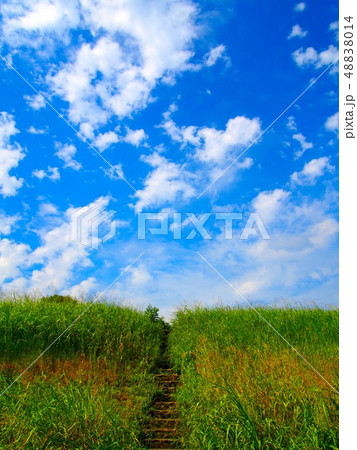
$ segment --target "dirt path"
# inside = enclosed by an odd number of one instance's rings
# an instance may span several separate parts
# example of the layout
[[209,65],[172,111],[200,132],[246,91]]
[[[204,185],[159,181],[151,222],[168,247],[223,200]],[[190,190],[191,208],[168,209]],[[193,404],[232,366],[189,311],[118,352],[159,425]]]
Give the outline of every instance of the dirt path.
[[179,421],[177,405],[173,396],[179,380],[179,375],[175,373],[172,368],[160,368],[156,376],[160,390],[160,394],[154,399],[150,413],[149,419],[145,428],[145,444],[148,449],[175,449],[179,448],[178,433],[178,425]]

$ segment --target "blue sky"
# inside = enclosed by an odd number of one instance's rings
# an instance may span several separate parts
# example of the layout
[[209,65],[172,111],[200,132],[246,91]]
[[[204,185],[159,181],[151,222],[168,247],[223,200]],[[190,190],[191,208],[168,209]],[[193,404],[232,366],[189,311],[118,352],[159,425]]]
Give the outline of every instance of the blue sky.
[[[338,3],[314,2],[243,1],[193,2],[186,0],[126,1],[114,0],[65,2],[61,0],[3,1],[1,7],[0,55],[8,62],[0,61],[1,100],[0,109],[0,280],[3,291],[57,292],[91,296],[102,291],[127,267],[126,271],[106,296],[140,306],[155,303],[165,315],[184,302],[239,304],[243,301],[196,252],[200,253],[248,302],[274,304],[285,301],[334,306],[338,301],[338,67],[332,64],[338,56]],[[70,230],[71,215],[78,209],[99,206],[115,212],[116,236],[94,248],[73,240]],[[233,239],[225,239],[222,221],[215,221],[213,214],[206,223],[212,239],[185,239],[195,226],[187,219],[179,241],[172,238],[172,213],[195,214],[226,212],[242,213],[242,220],[234,222]],[[166,235],[148,235],[146,240],[137,240],[137,215],[148,212],[169,213],[170,232]],[[264,239],[258,234],[239,239],[251,213],[259,215],[271,239]],[[320,78],[264,133],[265,129],[321,74]],[[110,227],[109,220],[98,229],[102,238]],[[238,157],[229,170],[225,169]],[[143,252],[139,260],[128,267]]]

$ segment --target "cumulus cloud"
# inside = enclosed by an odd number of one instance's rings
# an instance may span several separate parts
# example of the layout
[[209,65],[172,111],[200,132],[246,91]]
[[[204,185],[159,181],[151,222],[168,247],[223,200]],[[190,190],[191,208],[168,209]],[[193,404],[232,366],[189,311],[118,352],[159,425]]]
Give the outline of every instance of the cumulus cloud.
[[42,243],[40,247],[36,248],[31,256],[31,262],[34,264],[39,264],[43,267],[32,271],[29,286],[30,289],[36,289],[44,292],[51,287],[58,290],[63,289],[71,278],[73,270],[82,267],[87,267],[91,265],[88,255],[88,249],[79,243],[71,240],[70,235],[70,222],[65,222],[45,233],[42,237]]
[[17,167],[19,163],[25,156],[25,154],[23,150],[17,143],[11,144],[12,137],[18,133],[13,116],[4,111],[0,113],[0,194],[5,197],[15,196],[23,184],[23,179],[10,174],[10,172]]
[[[297,302],[302,305],[337,303],[338,295],[337,277],[338,273],[338,263],[336,249],[336,233],[332,232],[334,228],[333,210],[337,207],[335,193],[328,192],[322,199],[312,199],[295,192],[290,192],[284,189],[285,195],[275,193],[278,210],[267,227],[271,240],[254,239],[239,240],[239,221],[234,226],[233,235],[235,239],[227,240],[222,237],[209,241],[203,241],[198,244],[198,250],[236,289],[255,305],[260,303],[277,304],[283,299],[291,304]],[[223,300],[225,304],[236,305],[243,302],[239,296],[217,276],[207,264],[189,250],[171,242],[169,245],[152,245],[146,253],[145,263],[150,269],[151,282],[143,285],[133,285],[130,277],[117,293],[138,303],[138,290],[141,296],[139,303],[146,303],[148,297],[168,313],[174,309],[173,305],[181,305],[184,298],[186,302],[199,302],[206,305],[219,304]],[[274,196],[272,191],[265,191],[269,198]],[[168,306],[164,299],[169,298],[172,300]],[[321,234],[321,246],[317,240]],[[323,239],[322,235],[323,231],[327,238]]]
[[337,132],[339,128],[339,114],[337,111],[336,113],[329,117],[328,118],[325,123],[325,129],[332,132]]
[[131,282],[134,286],[143,285],[149,282],[152,278],[147,268],[144,264],[141,264],[137,267],[135,267],[130,270],[131,274]]
[[305,136],[301,133],[297,133],[292,136],[295,141],[299,142],[301,149],[295,152],[295,159],[297,159],[301,157],[306,151],[307,150],[312,148],[313,146],[313,144],[312,143],[307,141]]
[[17,277],[21,274],[21,267],[26,266],[30,251],[30,249],[28,245],[21,243],[16,243],[10,240],[5,238],[0,240],[0,283],[2,283],[6,280],[11,279]]
[[42,169],[37,169],[32,172],[32,175],[37,178],[41,180],[45,178],[47,178],[53,181],[59,180],[60,179],[60,175],[59,170],[57,167],[52,167],[48,166],[47,171],[46,171]]
[[67,167],[77,171],[81,169],[82,167],[81,163],[80,163],[74,159],[73,159],[77,151],[76,147],[74,145],[70,144],[62,144],[58,142],[55,144],[57,151],[55,154],[57,157],[64,161],[64,167],[67,168]]
[[112,131],[107,132],[98,134],[92,141],[93,146],[101,152],[108,148],[112,145],[117,143],[124,142],[132,145],[138,148],[148,137],[143,129],[132,130],[126,126],[126,134],[122,136]]
[[[70,208],[61,216],[55,205],[48,203],[43,203],[39,211],[40,216],[56,215],[56,224],[49,227],[47,223],[45,228],[38,228],[37,232],[41,243],[33,249],[28,245],[7,239],[0,239],[0,281],[3,285],[5,291],[19,288],[29,290],[37,290],[44,293],[54,290],[59,291],[82,292],[95,286],[92,278],[73,285],[73,279],[80,269],[93,266],[89,256],[91,249],[74,240],[71,234],[71,216],[75,209]],[[100,197],[84,208],[88,209],[97,205],[106,206],[110,200],[106,197]]]
[[84,280],[76,285],[71,287],[72,288],[63,291],[64,295],[69,295],[75,298],[79,299],[83,296],[85,296],[92,292],[95,287],[96,287],[97,283],[97,281],[95,277],[88,277],[90,278]]
[[[198,30],[195,22],[198,9],[190,0],[163,0],[151,1],[141,0],[116,2],[107,0],[101,2],[93,1],[64,2],[60,0],[43,0],[37,1],[25,0],[20,4],[5,0],[2,6],[2,15],[3,25],[1,38],[12,48],[18,48],[24,45],[35,50],[33,55],[47,62],[56,51],[62,50],[66,60],[57,67],[52,66],[46,81],[52,93],[61,97],[68,105],[68,115],[71,121],[77,124],[89,124],[95,129],[105,124],[113,115],[121,118],[130,116],[137,111],[144,108],[151,99],[151,92],[158,82],[172,83],[177,73],[187,70],[198,70],[190,61],[194,53],[192,49]],[[43,106],[43,101],[38,97],[28,98],[31,107],[37,109]],[[73,30],[77,30],[79,34],[78,45],[68,48],[69,38],[73,39]],[[86,42],[86,37],[82,30],[90,30],[92,35],[90,42]]]
[[288,39],[291,39],[295,37],[303,38],[304,37],[307,35],[307,31],[303,30],[300,26],[300,25],[297,24],[293,26],[291,31],[289,35],[288,34]]
[[28,96],[30,95],[25,95],[24,98],[29,106],[33,109],[35,110],[39,110],[45,107],[46,105],[46,103],[43,97],[37,94],[36,95]]
[[297,12],[301,12],[305,10],[306,8],[306,4],[305,2],[301,2],[297,4],[296,4],[294,8],[295,11]]
[[138,191],[133,195],[139,198],[134,207],[136,212],[140,212],[145,208],[159,207],[169,202],[180,199],[186,200],[195,194],[193,187],[189,184],[193,177],[183,166],[177,163],[171,162],[156,152],[152,154],[141,158],[144,162],[148,163],[153,169],[148,175],[144,181],[144,189]]
[[197,136],[200,140],[202,144],[196,153],[197,157],[202,161],[209,162],[220,162],[225,160],[227,155],[230,151],[239,149],[247,145],[257,137],[261,131],[259,119],[249,119],[243,116],[237,116],[227,122],[225,130],[217,130],[214,128],[202,127],[197,132]]
[[305,49],[300,48],[293,52],[292,56],[294,60],[299,67],[304,67],[313,66],[316,68],[320,68],[328,65],[335,61],[338,57],[338,49],[334,45],[330,45],[326,50],[324,50],[319,53],[312,47],[309,47]]
[[109,132],[99,134],[95,139],[93,142],[94,147],[98,149],[101,152],[110,147],[111,145],[119,142],[119,138],[117,134],[113,131],[109,131]]
[[124,142],[128,143],[137,147],[141,145],[147,138],[147,136],[144,130],[142,129],[132,130],[128,128],[127,127],[126,134],[123,139]]
[[17,216],[9,216],[0,211],[0,235],[7,235],[11,233],[13,228],[13,227],[19,219],[19,217]]
[[302,171],[298,172],[294,172],[291,176],[291,181],[298,185],[312,185],[316,183],[317,179],[324,175],[327,172],[333,172],[335,168],[329,163],[330,157],[319,157],[321,158],[313,159],[305,164]]
[[241,116],[229,119],[224,130],[218,130],[212,127],[200,127],[190,126],[178,127],[167,113],[164,121],[161,125],[175,142],[179,142],[185,145],[189,144],[195,147],[195,157],[202,162],[218,164],[224,163],[232,152],[241,149],[257,138],[261,131],[260,122],[258,118],[251,119]]
[[39,211],[39,216],[43,217],[48,216],[55,216],[59,215],[59,212],[57,208],[54,204],[47,202],[43,202],[40,204]]
[[10,46],[15,47],[27,46],[36,50],[38,56],[47,57],[56,50],[56,42],[62,41],[64,45],[68,44],[70,30],[78,25],[80,20],[79,13],[75,2],[64,2],[60,0],[41,0],[37,1],[27,0],[19,2],[6,1],[2,2],[2,12],[3,18],[2,37]]
[[289,196],[289,192],[285,191],[281,189],[276,189],[272,191],[266,191],[262,192],[256,197],[252,201],[252,206],[259,215],[265,225],[269,224],[273,221],[278,219],[278,216],[281,210],[284,206],[285,201]]
[[338,230],[338,224],[336,220],[332,218],[326,218],[326,219],[310,227],[308,231],[309,239],[313,244],[314,246],[319,247],[323,247],[328,245],[333,236],[337,234]]

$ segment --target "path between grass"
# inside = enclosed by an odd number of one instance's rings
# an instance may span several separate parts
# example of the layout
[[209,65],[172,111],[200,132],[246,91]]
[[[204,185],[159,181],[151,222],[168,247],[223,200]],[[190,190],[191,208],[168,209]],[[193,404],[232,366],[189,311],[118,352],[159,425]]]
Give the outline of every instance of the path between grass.
[[175,449],[180,448],[179,433],[179,414],[176,401],[174,396],[179,380],[179,374],[175,372],[171,365],[168,353],[168,338],[169,332],[167,332],[162,343],[162,352],[155,375],[158,384],[159,392],[154,398],[150,410],[148,420],[144,428],[144,438],[143,442],[146,448],[151,449]]

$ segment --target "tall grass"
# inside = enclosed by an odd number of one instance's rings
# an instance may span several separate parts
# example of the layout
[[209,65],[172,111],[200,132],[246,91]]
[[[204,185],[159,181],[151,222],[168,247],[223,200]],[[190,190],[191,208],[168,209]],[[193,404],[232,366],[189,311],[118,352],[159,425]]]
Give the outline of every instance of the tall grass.
[[[85,449],[140,448],[141,423],[145,421],[148,407],[158,388],[151,370],[160,357],[165,333],[165,323],[149,313],[108,304],[93,304],[88,310],[0,399],[0,448],[12,449],[21,448],[35,449],[46,448],[60,449],[77,448]],[[1,392],[88,307],[88,303],[81,303],[69,298],[55,296],[50,298],[32,299],[27,297],[20,299],[5,299],[0,302],[0,388]]]
[[[338,448],[338,429],[337,396],[333,391],[253,310],[225,308],[186,308],[176,313],[170,338],[170,349],[173,362],[181,373],[182,385],[177,395],[181,413],[185,448],[223,449],[240,448],[254,449],[269,448],[273,449]],[[270,309],[260,308],[259,312],[299,351],[306,357],[329,383],[337,388],[338,378],[338,312],[316,309]]]
[[[91,358],[102,357],[108,357],[127,362],[139,360],[151,365],[159,355],[163,331],[162,321],[152,321],[148,314],[128,307],[119,307],[113,304],[101,303],[94,303],[48,351],[47,356],[69,357],[79,354],[84,354]],[[50,344],[81,314],[88,308],[89,304],[76,301],[72,299],[55,296],[36,299],[27,298],[14,300],[4,300],[0,302],[0,355],[8,359],[18,359],[25,356],[29,359],[41,352]]]

